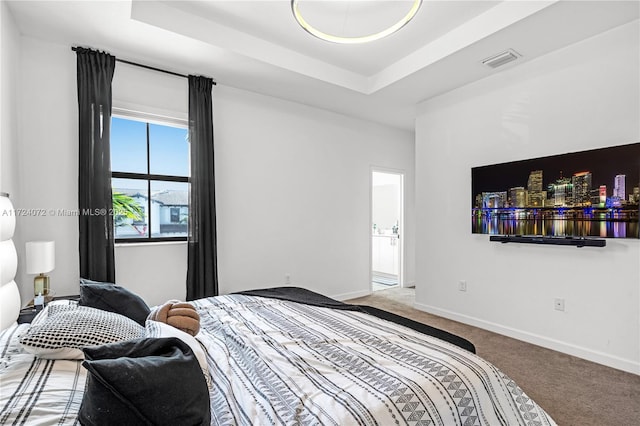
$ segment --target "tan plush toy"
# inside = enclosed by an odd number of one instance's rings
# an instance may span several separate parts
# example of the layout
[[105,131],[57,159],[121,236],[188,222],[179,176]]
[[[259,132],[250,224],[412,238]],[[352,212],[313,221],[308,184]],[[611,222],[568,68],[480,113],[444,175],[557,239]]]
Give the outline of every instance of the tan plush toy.
[[185,302],[181,302],[177,300],[171,300],[151,311],[147,319],[166,323],[191,335],[194,336],[198,333],[200,326],[199,324],[200,320],[199,316],[193,305]]

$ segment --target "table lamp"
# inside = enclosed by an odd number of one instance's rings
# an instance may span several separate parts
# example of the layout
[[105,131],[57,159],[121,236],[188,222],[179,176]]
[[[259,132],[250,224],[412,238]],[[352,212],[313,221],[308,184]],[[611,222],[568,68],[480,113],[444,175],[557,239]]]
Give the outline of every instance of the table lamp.
[[50,284],[49,276],[44,274],[53,270],[55,266],[55,241],[34,241],[26,243],[26,272],[29,274],[38,274],[34,279],[34,293],[36,296],[40,295],[45,296],[49,294],[50,290]]

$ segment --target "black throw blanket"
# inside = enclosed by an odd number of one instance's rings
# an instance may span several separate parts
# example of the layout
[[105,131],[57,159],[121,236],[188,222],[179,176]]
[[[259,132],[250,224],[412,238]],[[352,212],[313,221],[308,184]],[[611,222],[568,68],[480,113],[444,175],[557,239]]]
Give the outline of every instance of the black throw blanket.
[[303,288],[293,287],[275,287],[277,288],[259,289],[238,292],[234,294],[272,298],[290,301],[299,303],[328,308],[363,312],[394,323],[405,326],[421,333],[432,336],[456,345],[473,353],[476,353],[475,347],[472,343],[461,337],[440,329],[403,317],[399,315],[370,306],[347,304],[330,298]]

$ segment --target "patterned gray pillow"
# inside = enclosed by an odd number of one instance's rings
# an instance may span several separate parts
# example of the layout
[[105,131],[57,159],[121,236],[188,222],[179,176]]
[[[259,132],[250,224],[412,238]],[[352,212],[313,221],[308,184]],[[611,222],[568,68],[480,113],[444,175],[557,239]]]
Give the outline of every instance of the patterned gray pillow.
[[68,305],[56,305],[47,307],[47,314],[39,321],[31,326],[25,334],[19,339],[25,350],[42,358],[51,359],[83,359],[84,355],[81,349],[87,346],[99,345],[144,337],[145,329],[134,321],[122,315],[89,307]]

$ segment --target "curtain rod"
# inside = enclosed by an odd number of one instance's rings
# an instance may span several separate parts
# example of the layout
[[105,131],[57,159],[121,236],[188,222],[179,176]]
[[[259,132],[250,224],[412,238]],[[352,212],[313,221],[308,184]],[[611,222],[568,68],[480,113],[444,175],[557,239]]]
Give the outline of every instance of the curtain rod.
[[[185,78],[189,77],[186,75],[158,68],[142,64],[118,58],[116,57],[115,61],[119,62],[139,67],[151,70],[168,74]],[[77,51],[77,47],[71,47],[71,51]],[[213,85],[217,84],[215,80],[213,80]]]

